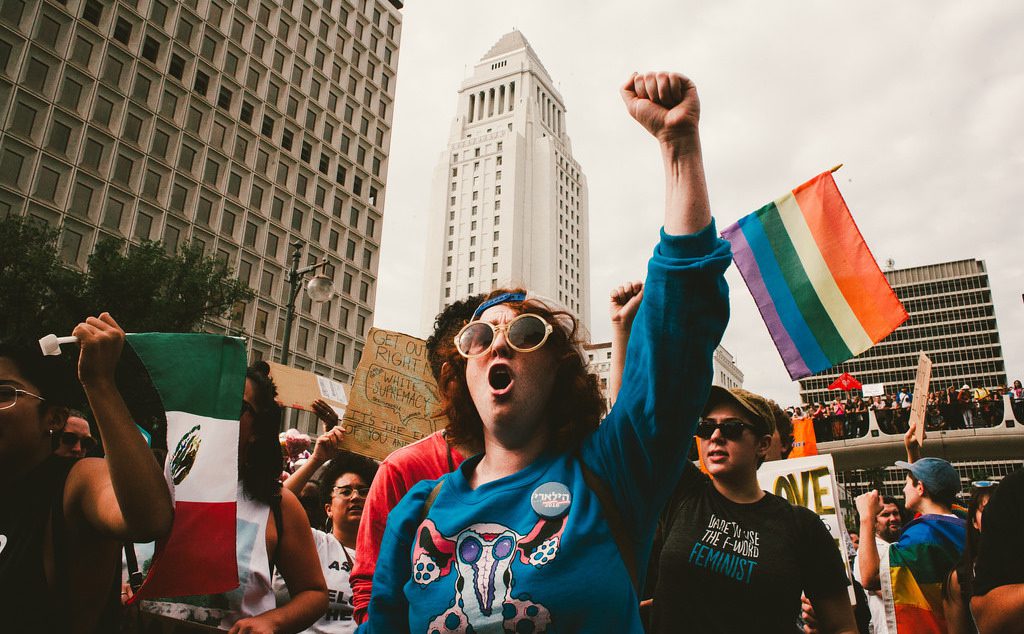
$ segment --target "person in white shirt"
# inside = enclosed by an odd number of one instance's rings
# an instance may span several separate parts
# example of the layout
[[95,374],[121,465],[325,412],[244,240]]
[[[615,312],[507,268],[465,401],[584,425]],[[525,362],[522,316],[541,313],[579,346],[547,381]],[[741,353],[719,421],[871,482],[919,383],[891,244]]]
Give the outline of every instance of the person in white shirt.
[[[898,540],[902,527],[902,517],[900,507],[894,498],[884,495],[882,509],[876,516],[875,533],[875,541],[880,554],[892,543]],[[868,599],[868,605],[871,615],[871,631],[875,634],[889,634],[886,621],[885,608],[880,589],[872,591],[865,589]],[[859,569],[859,562],[855,559],[852,567],[853,573],[858,582],[863,586]]]
[[[356,625],[352,617],[353,609],[349,575],[354,564],[356,539],[366,497],[378,466],[374,460],[340,449],[345,432],[342,428],[336,427],[318,438],[312,455],[283,485],[294,492],[300,491],[316,471],[323,467],[319,480],[320,494],[327,517],[323,532],[312,527],[312,533],[328,590],[329,607],[325,615],[304,632],[316,634],[355,632]],[[287,603],[289,596],[280,579],[275,575],[274,587],[279,605]]]

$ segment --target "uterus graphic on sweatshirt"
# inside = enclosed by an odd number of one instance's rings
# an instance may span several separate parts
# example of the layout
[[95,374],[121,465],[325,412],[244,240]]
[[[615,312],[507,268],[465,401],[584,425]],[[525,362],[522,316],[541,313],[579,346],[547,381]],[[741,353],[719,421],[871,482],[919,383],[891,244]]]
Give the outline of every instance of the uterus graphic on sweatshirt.
[[534,625],[529,631],[545,632],[551,621],[549,610],[524,592],[513,593],[516,567],[527,566],[539,569],[551,563],[557,557],[566,517],[555,519],[541,517],[528,534],[523,535],[504,525],[493,523],[478,523],[468,526],[452,537],[444,536],[429,518],[419,525],[412,556],[413,582],[425,586],[456,573],[455,597],[447,610],[432,619],[427,631],[466,632],[485,632],[526,631],[519,629],[524,620]]

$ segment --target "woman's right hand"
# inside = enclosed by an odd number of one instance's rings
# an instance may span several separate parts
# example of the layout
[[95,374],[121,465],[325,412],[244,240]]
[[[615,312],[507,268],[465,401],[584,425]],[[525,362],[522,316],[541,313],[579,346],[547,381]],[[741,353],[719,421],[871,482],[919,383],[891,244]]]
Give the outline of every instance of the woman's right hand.
[[75,327],[72,333],[78,340],[80,348],[78,367],[79,379],[85,388],[99,384],[113,384],[115,372],[124,343],[125,333],[109,313],[104,312],[97,317],[90,317]]

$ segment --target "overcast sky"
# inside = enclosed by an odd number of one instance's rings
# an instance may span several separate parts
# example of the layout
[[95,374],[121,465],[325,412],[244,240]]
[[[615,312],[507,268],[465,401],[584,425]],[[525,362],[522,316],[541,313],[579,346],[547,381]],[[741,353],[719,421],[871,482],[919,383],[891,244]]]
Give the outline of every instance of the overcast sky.
[[[595,341],[608,340],[606,292],[621,281],[642,277],[662,218],[662,174],[656,145],[624,111],[616,89],[632,71],[677,70],[696,81],[702,103],[701,131],[713,213],[720,229],[838,162],[846,165],[835,177],[870,248],[881,263],[891,257],[899,268],[977,257],[988,265],[1009,379],[1024,378],[1024,212],[1024,3],[1011,1],[936,2],[863,2],[635,0],[629,3],[574,0],[521,0],[506,2],[431,0],[405,3],[375,319],[376,326],[419,335],[422,286],[424,247],[432,172],[447,142],[459,87],[474,65],[503,34],[517,27],[527,38],[556,83],[567,106],[566,125],[578,161],[589,180],[591,263],[592,328]],[[798,401],[798,383],[791,382],[742,279],[734,267],[729,270],[732,316],[723,342],[745,374],[745,387],[790,404]]]

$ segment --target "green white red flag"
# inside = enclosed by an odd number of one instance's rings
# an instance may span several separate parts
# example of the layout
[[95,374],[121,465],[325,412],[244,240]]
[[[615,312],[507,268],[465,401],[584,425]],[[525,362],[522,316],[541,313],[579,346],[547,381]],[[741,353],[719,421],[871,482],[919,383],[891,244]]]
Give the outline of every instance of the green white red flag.
[[156,552],[147,577],[133,599],[219,593],[238,587],[235,541],[239,420],[245,383],[246,355],[242,339],[218,335],[144,333],[127,335],[126,340],[144,365],[161,400],[167,421],[167,456],[165,472],[174,503],[174,521],[170,536],[156,543]]

